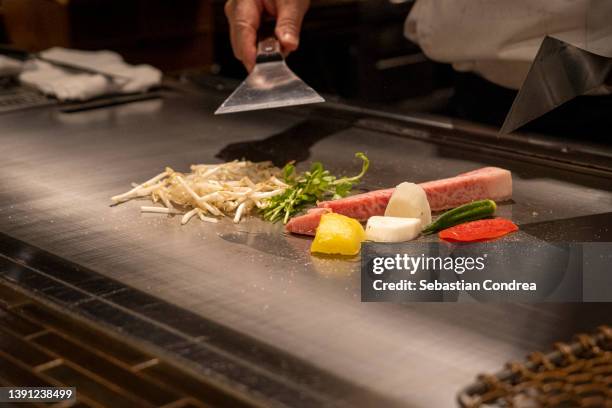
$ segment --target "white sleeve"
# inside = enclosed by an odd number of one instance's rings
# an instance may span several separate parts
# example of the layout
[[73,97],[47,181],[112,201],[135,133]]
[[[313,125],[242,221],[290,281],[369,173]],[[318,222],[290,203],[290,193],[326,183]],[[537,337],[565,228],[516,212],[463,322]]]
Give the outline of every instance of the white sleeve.
[[420,45],[424,53],[433,60],[453,64],[456,70],[476,72],[491,81],[516,90],[522,82],[544,36],[549,35],[576,46],[601,55],[612,57],[612,1],[608,0],[461,0],[417,0],[405,23],[405,33],[408,38]]

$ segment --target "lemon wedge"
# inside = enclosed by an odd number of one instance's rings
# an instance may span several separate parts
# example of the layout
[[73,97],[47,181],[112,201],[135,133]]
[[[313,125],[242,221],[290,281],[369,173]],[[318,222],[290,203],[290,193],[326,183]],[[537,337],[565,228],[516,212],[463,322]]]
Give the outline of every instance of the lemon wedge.
[[365,239],[365,232],[361,224],[356,220],[346,216],[334,213],[321,215],[321,219],[311,246],[311,252],[316,253],[348,255],[355,255],[360,252],[361,244]]

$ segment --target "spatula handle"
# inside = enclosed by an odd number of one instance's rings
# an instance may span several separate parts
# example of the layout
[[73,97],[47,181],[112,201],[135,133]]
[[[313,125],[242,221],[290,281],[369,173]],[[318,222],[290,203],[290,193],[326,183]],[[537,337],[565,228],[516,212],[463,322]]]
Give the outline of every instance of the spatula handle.
[[283,56],[281,52],[280,45],[278,41],[274,36],[270,36],[263,39],[258,42],[257,50],[256,63],[262,63],[266,62],[279,61],[283,60]]

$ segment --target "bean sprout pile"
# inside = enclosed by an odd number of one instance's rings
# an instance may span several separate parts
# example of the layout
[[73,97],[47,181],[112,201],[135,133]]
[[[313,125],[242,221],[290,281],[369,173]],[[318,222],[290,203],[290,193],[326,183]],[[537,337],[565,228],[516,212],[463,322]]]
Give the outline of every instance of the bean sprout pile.
[[160,206],[141,206],[141,212],[169,214],[182,214],[181,224],[185,224],[196,215],[201,221],[216,223],[219,217],[232,216],[236,224],[246,215],[250,214],[255,209],[265,209],[270,198],[283,193],[288,185],[278,178],[282,172],[270,162],[235,161],[221,164],[204,164],[192,165],[189,173],[179,173],[170,168],[141,184],[134,184],[132,189],[125,193],[112,197],[111,200],[116,204],[138,198],[147,198]]

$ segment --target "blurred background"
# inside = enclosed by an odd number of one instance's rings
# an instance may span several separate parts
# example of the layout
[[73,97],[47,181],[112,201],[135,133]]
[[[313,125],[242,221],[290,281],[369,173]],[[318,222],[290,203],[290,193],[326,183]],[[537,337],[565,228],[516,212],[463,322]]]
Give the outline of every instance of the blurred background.
[[[109,49],[119,52],[130,64],[147,63],[162,69],[168,75],[201,71],[241,80],[246,73],[240,63],[234,59],[229,42],[228,26],[223,11],[224,0],[34,0],[0,0],[0,41],[28,51],[39,51],[54,46],[90,50]],[[391,105],[398,109],[433,111],[442,109],[450,95],[453,76],[451,67],[427,60],[416,45],[403,36],[403,24],[414,1],[364,0],[314,0],[304,23],[300,49],[289,57],[288,63],[293,70],[317,91],[367,105]]]
[[[472,73],[454,71],[450,65],[431,61],[404,34],[404,22],[416,0],[313,0],[304,22],[299,50],[288,56],[288,64],[302,79],[329,100],[401,114],[421,113],[438,114],[500,128],[513,102],[517,91],[493,84]],[[223,90],[228,91],[246,76],[246,71],[232,54],[222,0],[0,0],[0,44],[31,52],[42,51],[54,46],[84,50],[112,50],[118,52],[130,64],[150,64],[162,70],[167,78],[189,78],[192,82],[215,87],[217,80],[224,80]],[[612,107],[612,96],[602,97],[580,96],[523,127],[524,131],[609,144],[608,137],[599,129],[612,127],[609,111]]]

